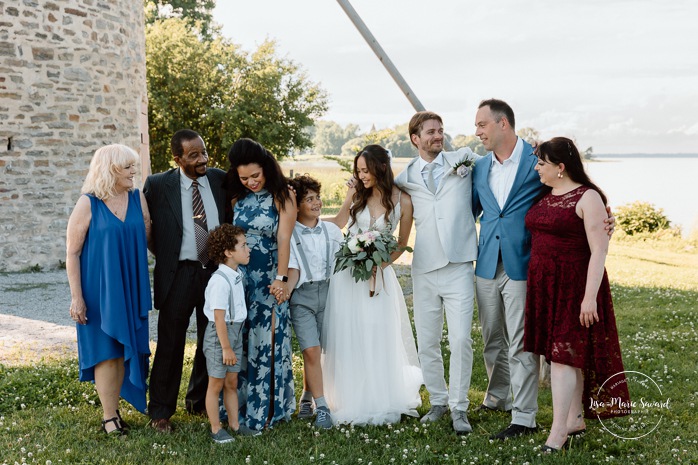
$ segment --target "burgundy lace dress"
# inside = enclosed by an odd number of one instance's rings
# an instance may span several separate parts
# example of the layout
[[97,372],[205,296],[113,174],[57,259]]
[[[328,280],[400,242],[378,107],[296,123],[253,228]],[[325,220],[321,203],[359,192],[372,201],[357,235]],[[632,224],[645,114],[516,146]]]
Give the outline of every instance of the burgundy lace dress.
[[[532,234],[532,248],[528,272],[524,338],[524,350],[545,356],[548,362],[555,362],[581,369],[584,376],[584,390],[582,399],[586,418],[606,418],[630,414],[629,403],[619,405],[618,401],[629,402],[629,394],[625,378],[613,306],[608,278],[605,271],[597,296],[597,309],[599,320],[589,328],[582,326],[579,319],[586,283],[588,266],[591,254],[582,219],[574,212],[577,202],[588,188],[582,186],[562,195],[549,194],[531,207],[525,218],[526,226]],[[613,380],[605,383],[614,374]]]

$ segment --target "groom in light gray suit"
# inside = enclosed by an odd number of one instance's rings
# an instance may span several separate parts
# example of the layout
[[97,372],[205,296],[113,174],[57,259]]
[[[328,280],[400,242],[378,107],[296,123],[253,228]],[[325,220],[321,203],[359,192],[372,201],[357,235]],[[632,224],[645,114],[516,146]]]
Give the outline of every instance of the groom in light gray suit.
[[[419,156],[412,160],[394,182],[412,197],[416,236],[412,266],[414,312],[419,358],[426,386],[430,396],[431,409],[420,421],[425,422],[435,421],[447,413],[450,407],[454,430],[460,435],[472,432],[466,413],[469,405],[468,394],[470,384],[473,358],[471,332],[474,294],[474,273],[473,262],[477,256],[477,240],[474,218],[471,210],[472,174],[468,168],[463,175],[456,173],[455,165],[465,160],[473,160],[478,157],[467,148],[454,152],[443,152],[443,123],[440,115],[424,111],[414,115],[409,124],[410,139],[419,152]],[[450,388],[446,385],[441,347],[444,313],[447,321],[449,342],[451,350],[450,367]]]

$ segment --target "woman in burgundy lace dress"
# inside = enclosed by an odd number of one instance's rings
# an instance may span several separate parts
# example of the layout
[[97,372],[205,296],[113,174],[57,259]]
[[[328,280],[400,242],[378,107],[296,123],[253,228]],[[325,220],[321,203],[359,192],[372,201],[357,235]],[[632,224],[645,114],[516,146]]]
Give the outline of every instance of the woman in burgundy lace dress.
[[[545,356],[551,364],[551,385],[553,400],[553,423],[543,451],[553,452],[567,446],[567,438],[585,431],[584,418],[623,416],[629,413],[629,408],[617,401],[629,402],[629,395],[623,372],[623,366],[608,278],[604,267],[609,241],[604,225],[606,199],[602,191],[591,182],[584,170],[579,152],[570,139],[557,137],[540,145],[536,150],[539,160],[536,169],[545,188],[526,216],[526,225],[532,235],[532,249],[528,273],[525,321],[524,350]],[[613,375],[612,382],[604,384]]]

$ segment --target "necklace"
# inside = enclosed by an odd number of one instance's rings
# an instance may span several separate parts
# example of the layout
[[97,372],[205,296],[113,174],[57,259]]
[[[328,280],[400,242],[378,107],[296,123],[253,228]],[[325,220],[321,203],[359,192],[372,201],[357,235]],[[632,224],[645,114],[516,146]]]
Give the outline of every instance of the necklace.
[[105,203],[115,216],[119,218],[122,216],[124,207],[128,205],[128,196],[123,194],[119,194],[118,196],[108,199]]

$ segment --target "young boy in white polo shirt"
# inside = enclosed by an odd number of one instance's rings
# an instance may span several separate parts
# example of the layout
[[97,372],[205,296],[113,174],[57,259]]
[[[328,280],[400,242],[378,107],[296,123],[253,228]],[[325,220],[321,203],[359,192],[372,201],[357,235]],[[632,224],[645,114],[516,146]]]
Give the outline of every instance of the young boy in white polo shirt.
[[239,430],[237,389],[242,353],[242,331],[247,315],[242,277],[237,266],[249,263],[250,252],[242,228],[228,224],[223,224],[210,232],[207,244],[209,257],[219,265],[218,270],[213,273],[205,290],[205,298],[204,313],[208,319],[203,345],[209,378],[206,399],[206,410],[211,426],[211,437],[213,441],[220,444],[234,441],[234,439],[221,425],[219,417],[219,396],[223,389],[223,400],[228,416],[228,424],[234,432]]
[[343,237],[341,230],[334,224],[320,220],[322,205],[320,194],[321,184],[307,175],[295,177],[290,182],[296,193],[298,210],[297,219],[293,232],[289,265],[289,286],[293,291],[290,301],[290,312],[292,325],[302,351],[304,363],[303,382],[303,393],[300,400],[298,418],[311,418],[316,413],[315,425],[322,428],[332,428],[331,412],[324,398],[321,366],[320,362],[322,325],[330,278],[334,270],[335,254],[339,250]]

